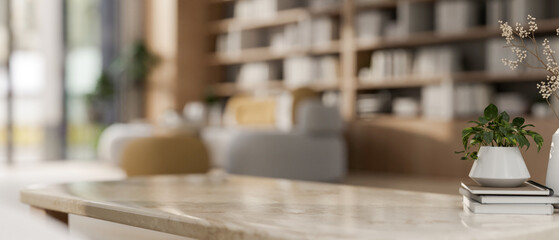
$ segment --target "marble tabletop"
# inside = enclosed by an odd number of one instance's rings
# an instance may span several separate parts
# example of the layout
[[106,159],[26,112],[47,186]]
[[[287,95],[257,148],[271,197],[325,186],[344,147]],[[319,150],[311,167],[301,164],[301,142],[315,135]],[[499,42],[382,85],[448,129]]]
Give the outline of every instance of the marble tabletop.
[[559,239],[559,218],[557,214],[532,216],[526,215],[474,215],[463,211],[460,196],[320,183],[230,175],[171,175],[165,176],[132,178],[119,181],[73,183],[53,185],[38,185],[22,190],[21,201],[35,207],[100,219],[198,239],[505,239],[539,239],[548,238]]

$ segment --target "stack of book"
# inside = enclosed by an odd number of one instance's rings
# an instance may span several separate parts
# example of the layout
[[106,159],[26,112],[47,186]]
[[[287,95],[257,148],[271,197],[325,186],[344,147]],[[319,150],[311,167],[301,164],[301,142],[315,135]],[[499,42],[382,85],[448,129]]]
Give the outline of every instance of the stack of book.
[[554,209],[552,204],[559,204],[559,196],[553,195],[553,190],[535,182],[531,181],[527,181],[518,187],[512,188],[500,188],[482,187],[473,182],[462,182],[459,192],[463,195],[463,204],[464,210],[474,213],[487,214],[535,214],[540,215],[553,214]]

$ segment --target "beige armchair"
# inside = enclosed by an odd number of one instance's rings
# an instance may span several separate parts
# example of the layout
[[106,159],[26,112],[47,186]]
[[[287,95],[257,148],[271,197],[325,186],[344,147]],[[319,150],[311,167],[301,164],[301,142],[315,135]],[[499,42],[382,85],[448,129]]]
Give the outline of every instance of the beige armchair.
[[140,138],[132,140],[124,147],[122,158],[122,167],[129,177],[134,176],[146,175],[169,174],[198,173],[204,173],[209,171],[210,167],[210,163],[207,150],[203,142],[194,136],[159,136]]

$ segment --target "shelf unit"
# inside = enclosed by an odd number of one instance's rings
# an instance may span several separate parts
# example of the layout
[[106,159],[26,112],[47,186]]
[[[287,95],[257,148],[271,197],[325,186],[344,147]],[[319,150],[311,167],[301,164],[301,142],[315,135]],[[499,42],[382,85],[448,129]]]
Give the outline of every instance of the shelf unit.
[[[364,11],[376,10],[394,13],[398,10],[400,1],[418,3],[436,3],[443,0],[379,0],[365,4],[358,4],[356,0],[341,0],[340,9],[329,9],[314,13],[304,7],[278,12],[274,18],[260,20],[252,22],[233,19],[219,19],[208,23],[209,44],[215,44],[212,38],[231,29],[243,30],[266,29],[297,22],[301,19],[323,14],[339,19],[339,36],[338,40],[324,46],[307,49],[294,49],[286,51],[276,51],[269,47],[250,48],[231,53],[210,53],[207,57],[208,65],[212,71],[229,66],[262,61],[280,61],[292,56],[316,56],[334,54],[339,55],[340,75],[336,84],[310,86],[319,91],[336,90],[340,95],[340,111],[348,123],[347,128],[348,150],[350,157],[348,164],[350,169],[432,175],[465,176],[472,163],[458,160],[453,152],[460,149],[461,144],[459,135],[462,128],[467,125],[467,120],[460,117],[449,119],[432,119],[424,117],[398,117],[394,115],[383,115],[371,118],[359,118],[357,112],[357,96],[362,93],[374,93],[380,90],[414,92],[422,87],[447,83],[462,85],[482,83],[493,83],[497,86],[508,85],[499,83],[533,83],[536,93],[535,82],[545,80],[545,75],[510,71],[496,73],[486,70],[464,70],[460,72],[429,77],[412,75],[387,78],[377,81],[361,82],[358,76],[359,67],[363,66],[363,57],[379,50],[400,49],[417,49],[425,46],[448,45],[456,45],[479,42],[501,36],[498,26],[476,26],[460,32],[443,34],[435,31],[414,33],[398,37],[382,37],[372,41],[358,40],[354,17]],[[532,149],[527,152],[528,165],[532,164],[531,171],[536,180],[545,175],[546,149],[550,146],[545,144],[541,154]],[[225,97],[244,91],[234,83],[226,82],[217,74],[211,81],[211,86],[217,95]],[[554,119],[540,119],[529,117],[528,121],[538,126],[537,130],[548,140],[557,127]],[[538,19],[538,33],[553,34],[559,25],[559,17],[550,17],[546,19]],[[239,0],[211,0],[210,11],[224,4],[231,4]],[[283,89],[282,80],[275,80],[269,83],[270,88]],[[488,0],[476,0],[483,3]],[[402,145],[406,150],[402,152]]]
[[445,79],[457,83],[474,83],[478,82],[491,83],[520,82],[528,82],[541,81],[545,80],[546,76],[542,74],[534,74],[526,73],[516,74],[512,72],[509,74],[493,74],[482,71],[472,71],[468,72],[460,72],[442,76],[424,77],[407,76],[401,77],[392,77],[387,79],[383,82],[371,83],[362,83],[358,85],[358,90],[394,89],[395,88],[411,88],[442,83]]
[[[230,82],[225,83],[219,83],[212,85],[213,90],[215,95],[221,97],[228,97],[233,95],[237,93],[241,93],[248,90],[240,88],[237,84]],[[331,91],[338,90],[338,85],[332,84],[333,85],[321,84],[316,84],[308,86],[312,89],[319,92],[326,91]],[[267,87],[271,89],[286,89],[281,80],[272,80],[268,82]]]
[[[495,74],[483,71],[460,72],[438,77],[425,77],[413,76],[395,77],[378,82],[370,83],[361,83],[357,77],[358,55],[364,52],[371,52],[385,49],[408,48],[414,48],[433,45],[478,41],[501,36],[498,27],[488,26],[472,27],[466,31],[442,34],[434,31],[416,33],[403,37],[383,37],[373,41],[364,41],[357,39],[354,18],[358,12],[372,9],[385,10],[393,10],[398,8],[398,2],[404,0],[381,0],[364,4],[358,4],[353,0],[342,0],[340,9],[331,9],[318,12],[313,12],[305,8],[296,8],[278,12],[275,17],[252,22],[234,19],[223,19],[209,22],[209,30],[211,37],[225,32],[231,29],[247,30],[280,26],[296,22],[303,18],[316,14],[322,14],[339,15],[340,20],[339,29],[339,39],[326,46],[314,47],[310,49],[295,49],[284,51],[275,51],[269,47],[252,48],[230,53],[212,53],[209,57],[209,65],[215,68],[232,65],[261,61],[268,61],[281,60],[293,56],[339,54],[341,75],[336,85],[328,86],[311,86],[318,90],[339,90],[341,97],[340,110],[346,120],[351,121],[358,120],[356,116],[356,98],[359,91],[405,88],[414,88],[441,83],[444,79],[459,83],[496,83],[538,81],[544,80],[546,76],[530,74],[517,74],[511,71],[510,74]],[[550,19],[538,19],[538,33],[553,33],[559,25],[559,17]],[[233,83],[220,83],[212,85],[221,96],[228,96],[240,91]],[[236,0],[213,0],[209,7],[234,2]],[[442,0],[408,0],[408,2],[423,3],[435,3]],[[280,80],[278,84],[282,88]]]
[[[305,56],[340,55],[341,51],[341,42],[338,40],[333,40],[328,43],[317,45],[310,47],[294,47],[287,49],[276,49],[266,46],[243,49],[239,51],[217,52],[211,53],[208,58],[208,65],[213,69],[220,69],[228,66],[254,62],[273,61],[280,61],[290,57]],[[299,22],[300,20],[315,17],[327,16],[332,17],[341,17],[341,12],[339,8],[329,8],[317,10],[298,7],[277,12],[273,18],[265,18],[254,21],[232,18],[220,19],[208,22],[208,31],[211,40],[220,34],[224,34],[230,31],[242,31],[260,29],[266,29]],[[227,97],[239,93],[247,91],[249,89],[243,89],[231,82],[224,82],[220,79],[213,79],[213,83],[209,86],[217,96]],[[317,91],[339,91],[341,78],[338,78],[334,84],[311,84],[309,87]],[[283,84],[283,80],[269,80],[268,87],[275,89],[287,89]],[[237,1],[215,0],[209,4],[210,9],[221,4],[229,4]],[[218,78],[223,76],[217,73]]]
[[213,53],[210,59],[210,65],[214,66],[238,64],[261,61],[280,60],[291,56],[308,55],[322,55],[339,53],[339,41],[333,41],[329,44],[321,45],[307,49],[303,48],[286,50],[275,50],[268,47],[251,48],[236,52],[224,53]]

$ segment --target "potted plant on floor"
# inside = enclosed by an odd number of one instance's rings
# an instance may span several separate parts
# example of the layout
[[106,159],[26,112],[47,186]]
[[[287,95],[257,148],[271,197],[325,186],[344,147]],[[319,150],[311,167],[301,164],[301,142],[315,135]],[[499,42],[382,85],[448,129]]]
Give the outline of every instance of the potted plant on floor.
[[535,143],[539,152],[543,143],[543,138],[536,132],[526,129],[529,127],[535,127],[531,124],[525,124],[525,118],[517,117],[510,122],[510,116],[505,112],[498,113],[498,109],[495,105],[491,104],[485,108],[483,116],[479,116],[478,121],[469,121],[476,126],[464,128],[462,134],[462,139],[464,150],[456,153],[463,153],[464,155],[461,159],[465,160],[470,159],[475,161],[469,175],[473,180],[483,186],[492,187],[517,187],[531,177],[519,149],[524,147],[529,148],[530,144],[527,137],[531,137]]

